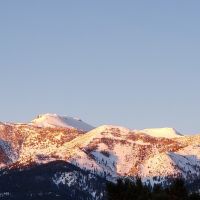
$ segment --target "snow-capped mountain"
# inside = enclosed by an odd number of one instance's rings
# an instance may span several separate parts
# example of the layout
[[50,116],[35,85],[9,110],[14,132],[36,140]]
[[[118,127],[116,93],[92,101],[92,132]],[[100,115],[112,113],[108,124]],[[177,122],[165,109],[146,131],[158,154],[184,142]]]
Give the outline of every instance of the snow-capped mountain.
[[142,132],[153,137],[159,137],[170,138],[174,138],[179,137],[182,135],[175,130],[176,129],[170,128],[154,128],[152,129],[145,129],[138,132]]
[[50,127],[54,128],[57,127],[70,128],[74,128],[83,131],[87,131],[85,132],[92,130],[94,127],[86,123],[80,119],[79,118],[75,118],[66,116],[60,116],[56,114],[49,114],[50,113],[46,114],[40,115],[35,119],[31,121],[32,124],[39,127]]
[[[73,153],[70,159],[70,162],[77,165],[81,168],[85,168],[101,175],[106,175],[107,179],[112,180],[119,177],[130,176],[138,176],[142,177],[144,181],[154,182],[153,178],[156,177],[162,181],[171,176],[177,176],[181,175],[187,178],[191,176],[198,176],[200,172],[200,164],[199,160],[200,154],[200,148],[198,144],[200,141],[200,136],[192,136],[188,137],[184,136],[171,139],[162,137],[153,137],[143,133],[136,133],[126,128],[111,126],[102,126],[84,135],[79,136],[69,143],[73,145]],[[77,150],[75,150],[75,144],[78,146]]]
[[[75,168],[65,172],[59,170],[52,172],[48,178],[55,187],[65,188],[67,191],[73,186],[74,191],[81,187],[87,188],[88,193],[89,199],[104,199],[104,193],[90,187],[92,180],[114,181],[120,177],[128,177],[133,178],[137,176],[141,177],[143,181],[151,184],[158,183],[167,183],[173,177],[182,176],[191,182],[197,180],[200,173],[200,135],[188,136],[182,135],[172,128],[147,129],[141,130],[132,130],[122,127],[109,125],[105,125],[95,128],[77,119],[62,117],[52,114],[45,114],[32,121],[31,123],[23,124],[10,124],[8,123],[0,125],[0,169],[8,173],[12,170],[19,169],[19,173],[25,169],[29,169],[33,166],[48,166],[48,164],[62,161],[67,163]],[[79,178],[84,185],[78,187],[76,183]],[[4,177],[0,172],[0,180]],[[93,196],[89,195],[92,191]]]

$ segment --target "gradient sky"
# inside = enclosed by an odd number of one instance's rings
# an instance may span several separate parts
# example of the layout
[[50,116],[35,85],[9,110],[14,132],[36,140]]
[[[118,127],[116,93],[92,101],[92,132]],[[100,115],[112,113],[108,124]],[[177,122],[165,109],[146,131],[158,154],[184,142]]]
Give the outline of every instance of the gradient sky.
[[93,125],[114,124],[136,129],[155,127],[173,127],[184,133],[200,133],[200,43],[200,1],[176,0],[161,1],[157,0],[124,1],[112,0],[90,1],[86,0],[74,1],[61,0],[57,1],[45,0],[19,1],[0,1],[0,84],[1,88],[0,99],[0,120],[20,122],[29,121],[39,114],[47,112],[80,117]]

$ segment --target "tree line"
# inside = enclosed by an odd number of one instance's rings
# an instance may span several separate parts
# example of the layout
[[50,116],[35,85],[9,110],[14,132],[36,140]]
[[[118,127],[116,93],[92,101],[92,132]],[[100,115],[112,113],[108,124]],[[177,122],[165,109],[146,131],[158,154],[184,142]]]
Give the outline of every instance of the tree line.
[[116,183],[112,183],[112,182],[107,183],[107,199],[110,200],[200,200],[200,195],[197,193],[192,192],[194,193],[189,192],[187,188],[183,179],[177,179],[173,180],[171,184],[167,187],[163,187],[161,184],[157,184],[152,187],[147,185],[143,184],[140,178],[137,178],[136,181],[132,181],[128,179],[118,179]]

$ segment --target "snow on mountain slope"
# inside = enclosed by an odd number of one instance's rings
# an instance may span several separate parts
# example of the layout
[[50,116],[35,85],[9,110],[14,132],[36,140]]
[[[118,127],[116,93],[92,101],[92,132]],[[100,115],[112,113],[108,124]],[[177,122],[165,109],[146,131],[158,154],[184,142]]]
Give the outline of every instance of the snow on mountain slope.
[[[165,162],[163,162],[162,167],[158,164],[154,167],[155,165],[149,166],[150,161],[146,165],[147,169],[151,167],[155,168],[153,173],[146,172],[148,170],[141,168],[145,165],[145,161],[152,158],[152,156],[158,155],[170,151],[174,151],[182,148],[182,145],[175,141],[169,139],[161,138],[154,138],[142,133],[140,134],[133,132],[128,129],[122,127],[112,126],[101,126],[85,134],[80,136],[65,144],[66,145],[63,149],[68,149],[69,155],[69,159],[68,161],[78,166],[83,169],[87,169],[100,175],[106,176],[110,180],[114,179],[120,176],[133,175],[133,176],[140,175],[149,174],[152,176],[161,175],[164,170],[166,175],[173,174],[169,169],[173,168],[171,159],[167,154],[165,160],[169,160],[170,167],[166,170]],[[156,158],[158,163],[161,160]],[[176,170],[172,172],[175,174]]]
[[[120,126],[104,125],[85,133],[74,128],[73,124],[66,123],[65,118],[50,114],[45,114],[36,119],[32,123],[26,124],[4,124],[0,125],[0,139],[6,143],[0,143],[0,153],[10,160],[2,163],[11,166],[23,166],[33,162],[39,164],[48,163],[52,161],[61,160],[66,161],[77,166],[83,170],[88,170],[92,173],[99,175],[108,180],[115,180],[120,177],[128,176],[132,177],[141,176],[144,180],[152,182],[154,177],[159,177],[160,181],[165,179],[166,177],[182,175],[187,178],[196,177],[195,174],[199,175],[200,167],[200,135],[190,136],[181,136],[178,132],[171,128],[155,129],[147,129],[140,131],[134,131]],[[76,122],[80,120],[75,119]]]
[[155,128],[151,129],[145,129],[138,131],[144,133],[153,137],[157,137],[172,138],[179,137],[182,135],[175,130],[176,129],[170,128]]
[[190,175],[195,176],[199,176],[200,174],[200,146],[198,145],[191,145],[176,151],[178,152],[173,152],[169,153],[169,155],[174,162],[177,167],[181,172],[182,170],[182,174],[185,178],[189,178]]
[[196,136],[190,137],[178,137],[174,138],[154,137],[148,135],[141,132],[140,133],[132,131],[123,127],[107,125],[104,125],[83,134],[78,133],[76,129],[61,129],[55,128],[45,129],[27,125],[17,125],[17,132],[21,131],[27,134],[20,151],[18,163],[25,164],[30,162],[43,163],[47,163],[54,160],[62,160],[67,161],[79,167],[84,170],[88,170],[103,177],[105,176],[108,180],[114,180],[119,177],[127,176],[141,176],[145,180],[152,180],[152,177],[162,177],[178,175],[179,173],[187,174],[191,167],[197,169],[200,164],[199,162],[191,162],[191,166],[184,168],[179,167],[179,163],[183,162],[187,166],[184,156],[194,153],[194,156],[198,157],[199,152],[197,146],[195,151],[189,152],[186,147],[193,149],[196,143],[200,142],[200,137]]
[[140,169],[141,177],[147,180],[150,180],[151,184],[152,182],[152,177],[163,177],[163,178],[167,176],[174,175],[178,174],[180,172],[176,169],[176,165],[167,153],[163,152],[164,153],[158,153],[149,157],[149,159],[145,160],[143,164]]
[[[155,182],[152,177],[159,177],[159,181],[163,181],[169,177],[178,176],[181,174],[186,176],[184,177],[194,176],[195,173],[198,174],[196,170],[199,170],[200,164],[197,160],[200,153],[196,147],[192,157],[196,158],[196,161],[192,162],[183,155],[182,150],[187,155],[192,153],[186,148],[194,148],[193,141],[200,142],[200,137],[195,136],[194,140],[189,137],[177,137],[176,139],[160,137],[153,137],[143,133],[134,132],[122,127],[110,126],[101,126],[83,135],[77,137],[68,143],[64,144],[67,145],[63,149],[68,149],[69,154],[68,161],[83,169],[89,170],[93,173],[96,173],[101,176],[105,177],[109,180],[113,180],[119,177],[130,176],[141,176],[144,181]],[[180,163],[184,163],[185,167],[179,167]],[[174,159],[175,155],[177,155],[177,159]],[[191,174],[191,168],[193,169]]]
[[57,127],[70,128],[74,128],[83,131],[87,132],[93,129],[94,127],[84,122],[80,119],[66,116],[60,116],[56,114],[49,114],[49,113],[47,114],[39,115],[36,119],[32,120],[31,124],[41,127],[52,127],[52,128]]
[[[103,125],[81,136],[76,138],[70,142],[74,145],[67,149],[72,149],[74,152],[69,161],[70,162],[80,167],[80,168],[84,168],[91,171],[96,173],[102,176],[106,175],[109,180],[117,177],[119,173],[124,173],[124,171],[128,172],[132,165],[132,163],[122,162],[127,159],[127,154],[132,153],[132,146],[127,145],[123,145],[123,141],[125,141],[129,134],[130,130],[119,126]],[[117,171],[116,169],[117,166]]]

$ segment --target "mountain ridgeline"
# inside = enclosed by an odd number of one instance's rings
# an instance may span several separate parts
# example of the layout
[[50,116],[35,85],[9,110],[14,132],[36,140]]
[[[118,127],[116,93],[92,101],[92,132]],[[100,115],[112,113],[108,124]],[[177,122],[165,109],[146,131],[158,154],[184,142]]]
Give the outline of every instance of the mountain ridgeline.
[[0,123],[0,199],[81,199],[96,200],[107,199],[106,190],[106,186],[108,182],[115,183],[119,178],[124,179],[133,180],[138,176],[144,184],[152,187],[158,184],[166,188],[177,178],[182,178],[185,182],[188,190],[195,192],[200,189],[200,183],[199,179],[200,171],[200,135],[184,136],[172,128],[162,128],[138,130],[131,130],[123,127],[108,125],[104,125],[96,128],[86,123],[78,118],[64,116],[64,117],[54,114],[40,115],[29,123]]

